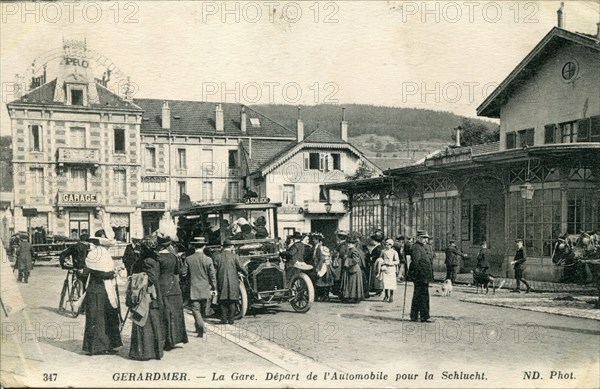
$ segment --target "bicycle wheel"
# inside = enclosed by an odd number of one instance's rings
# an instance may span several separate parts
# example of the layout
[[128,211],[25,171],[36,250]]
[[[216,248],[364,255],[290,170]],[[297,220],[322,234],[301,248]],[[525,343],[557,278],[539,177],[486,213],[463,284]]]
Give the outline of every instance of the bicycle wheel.
[[69,293],[68,292],[69,286],[68,279],[65,279],[61,293],[58,311],[61,313],[66,310],[66,302],[67,304],[66,298]]
[[74,318],[78,316],[81,310],[81,305],[79,304],[80,309],[75,309],[74,304],[75,306],[75,302],[81,298],[81,291],[82,287],[81,283],[77,277],[74,277],[71,288],[70,295],[71,313]]

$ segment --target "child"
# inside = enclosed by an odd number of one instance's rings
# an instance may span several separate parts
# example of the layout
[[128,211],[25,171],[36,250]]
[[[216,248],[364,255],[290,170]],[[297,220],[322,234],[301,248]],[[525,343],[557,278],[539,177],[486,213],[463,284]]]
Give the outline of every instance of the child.
[[396,289],[396,269],[399,262],[399,257],[397,251],[393,247],[393,240],[388,238],[385,242],[385,246],[378,261],[381,260],[380,272],[384,290],[384,297],[383,301],[393,302],[393,294]]

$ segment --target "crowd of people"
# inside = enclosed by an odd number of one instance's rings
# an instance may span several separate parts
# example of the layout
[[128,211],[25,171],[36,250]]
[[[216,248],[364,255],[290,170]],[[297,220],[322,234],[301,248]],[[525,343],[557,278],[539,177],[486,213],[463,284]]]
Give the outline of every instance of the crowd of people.
[[[240,299],[239,274],[249,276],[235,249],[234,240],[226,239],[219,249],[208,248],[210,241],[204,237],[195,239],[193,245],[182,252],[178,251],[170,237],[159,232],[128,246],[123,259],[129,280],[126,295],[127,315],[122,319],[113,259],[107,248],[111,242],[101,234],[94,237],[82,234],[78,243],[69,247],[60,257],[61,266],[65,267],[65,258],[72,257],[72,267],[86,288],[82,311],[86,313],[86,321],[83,348],[89,355],[116,353],[115,348],[122,346],[121,335],[122,324],[129,314],[132,321],[130,358],[137,360],[161,359],[166,351],[188,341],[184,318],[184,306],[188,306],[193,314],[197,336],[202,337],[206,331],[205,318],[215,309],[220,310],[221,324],[233,324],[238,311],[238,303]],[[328,302],[332,295],[346,303],[358,303],[366,299],[380,297],[383,293],[382,301],[392,303],[399,280],[411,281],[414,285],[410,314],[411,321],[431,322],[429,307],[429,283],[433,281],[433,262],[435,255],[427,232],[419,229],[415,238],[399,236],[394,239],[385,236],[383,231],[378,229],[366,238],[352,232],[336,231],[336,247],[330,248],[324,244],[324,235],[320,233],[303,234],[296,232],[276,246],[284,268],[293,271],[303,270],[308,274],[315,288],[317,301]],[[451,240],[445,251],[446,279],[453,282],[460,259],[467,256],[456,247],[455,241]],[[526,259],[522,240],[517,240],[517,250],[514,263],[517,288],[522,281],[530,291],[528,283],[523,278],[524,263]],[[27,282],[28,266],[27,256],[31,254],[31,245],[24,238],[18,249],[18,258],[24,258],[18,266],[20,278]],[[487,273],[489,265],[487,242],[483,242],[477,258],[477,272]]]

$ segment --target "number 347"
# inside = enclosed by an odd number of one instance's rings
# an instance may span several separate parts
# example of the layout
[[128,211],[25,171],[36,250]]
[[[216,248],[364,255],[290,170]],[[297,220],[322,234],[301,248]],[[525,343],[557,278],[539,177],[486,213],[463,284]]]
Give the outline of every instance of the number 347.
[[56,381],[57,377],[57,373],[44,373],[43,376],[43,381]]

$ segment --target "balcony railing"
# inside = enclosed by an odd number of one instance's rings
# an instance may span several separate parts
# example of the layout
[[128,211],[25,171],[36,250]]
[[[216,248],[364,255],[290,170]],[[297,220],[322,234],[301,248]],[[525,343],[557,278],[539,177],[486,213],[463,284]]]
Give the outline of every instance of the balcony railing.
[[91,148],[70,148],[62,147],[58,149],[58,161],[59,165],[68,164],[88,164],[97,166],[100,162],[100,153],[99,149]]
[[93,191],[83,191],[79,192],[75,191],[59,191],[57,205],[60,206],[100,206],[100,193]]

